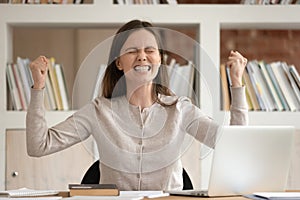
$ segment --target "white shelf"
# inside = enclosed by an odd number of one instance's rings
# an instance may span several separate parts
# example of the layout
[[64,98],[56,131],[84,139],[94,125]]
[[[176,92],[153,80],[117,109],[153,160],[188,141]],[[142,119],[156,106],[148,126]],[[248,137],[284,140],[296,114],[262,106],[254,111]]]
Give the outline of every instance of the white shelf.
[[[300,113],[298,112],[288,112],[290,111],[284,112],[273,112],[253,111],[249,111],[249,125],[278,125],[295,126],[296,129],[300,129],[300,123],[298,123],[298,122],[300,118]],[[222,111],[218,111],[220,112],[215,113],[214,118],[220,123],[228,124],[229,122],[229,112]]]
[[[3,119],[6,129],[25,129],[26,127],[25,121],[26,115],[26,111],[7,111],[2,114],[6,117]],[[48,122],[48,126],[51,126],[56,124],[64,120],[68,117],[74,113],[74,111],[48,111],[45,113],[47,124]]]
[[11,24],[25,26],[23,25],[33,24],[49,26],[49,24],[55,23],[55,25],[69,23],[69,25],[99,24],[108,25],[112,23],[116,26],[135,18],[140,18],[157,23],[184,23],[193,23],[197,24],[203,22],[208,21],[212,24],[217,23],[224,23],[235,24],[242,27],[248,25],[245,23],[252,23],[256,27],[267,28],[262,24],[269,23],[271,29],[274,24],[281,24],[283,28],[289,27],[294,29],[299,27],[294,27],[292,23],[299,24],[298,13],[300,5],[288,5],[284,6],[280,5],[265,6],[257,5],[198,5],[200,4],[171,6],[167,5],[134,5],[128,6],[110,5],[94,4],[72,5],[62,5],[58,6],[52,5],[18,5],[2,4],[0,8],[2,14],[1,21]]
[[[220,29],[246,29],[250,28],[265,29],[300,29],[300,5],[272,5],[268,6],[256,5],[199,5],[192,4],[166,5],[115,5],[108,2],[110,1],[94,1],[94,4],[72,5],[20,5],[0,4],[0,67],[0,111],[0,160],[4,162],[0,162],[0,190],[5,189],[5,130],[8,129],[21,129],[25,128],[25,118],[26,112],[6,111],[6,87],[2,87],[6,85],[5,67],[7,62],[12,60],[12,28],[17,27],[71,27],[75,28],[80,27],[98,28],[107,27],[118,27],[128,21],[134,19],[143,19],[157,24],[178,26],[183,25],[192,25],[198,28],[199,32],[199,39],[203,51],[200,51],[200,72],[202,76],[206,78],[206,82],[211,85],[210,90],[213,99],[204,94],[199,97],[202,105],[220,105],[220,94],[218,73],[218,67],[220,64]],[[300,118],[300,112],[249,112],[250,124],[271,125],[293,125],[300,129],[300,125],[298,122]],[[46,113],[48,125],[52,125],[68,117],[74,111],[62,112],[51,111]],[[218,120],[223,120],[225,112],[203,107],[203,110]],[[203,85],[203,80],[198,80]]]

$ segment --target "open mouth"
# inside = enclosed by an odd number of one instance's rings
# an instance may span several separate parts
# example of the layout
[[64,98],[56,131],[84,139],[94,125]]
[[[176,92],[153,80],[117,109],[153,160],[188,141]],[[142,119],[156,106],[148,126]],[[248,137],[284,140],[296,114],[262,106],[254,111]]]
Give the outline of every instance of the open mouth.
[[134,69],[135,71],[140,72],[146,72],[150,71],[151,67],[152,66],[147,65],[144,65],[140,66],[135,66]]

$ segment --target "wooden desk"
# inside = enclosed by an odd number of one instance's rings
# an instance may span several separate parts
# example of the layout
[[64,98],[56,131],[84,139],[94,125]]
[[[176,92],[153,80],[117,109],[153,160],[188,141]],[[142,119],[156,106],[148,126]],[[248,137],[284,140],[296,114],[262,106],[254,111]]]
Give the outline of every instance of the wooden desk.
[[[171,196],[156,198],[155,199],[160,200],[191,200],[200,199],[217,200],[243,200],[250,199],[241,196],[231,197],[217,197],[213,198],[201,197],[196,197],[180,196],[175,196],[171,195]],[[69,192],[65,191],[61,192],[60,191],[59,196],[65,197],[64,198],[69,196]],[[150,198],[144,198],[146,200]],[[153,199],[151,199],[151,200],[155,200]]]
[[[245,197],[240,196],[228,197],[216,197],[212,198],[204,197],[197,197],[179,196],[175,196],[171,195],[171,196],[156,198],[154,199],[161,200],[193,200],[197,199],[212,200],[251,200]],[[64,198],[69,197],[69,192],[65,191],[59,193],[59,196],[62,196]],[[289,190],[285,192],[300,192],[300,190]],[[143,198],[146,200],[151,200],[148,198]],[[153,199],[154,198],[150,199],[153,200]]]
[[[199,199],[212,200],[249,200],[251,199],[242,196],[226,197],[216,197],[212,198],[204,197],[193,197],[177,196],[170,196],[166,197],[157,198],[155,199],[162,200],[182,200],[180,199],[185,200]],[[300,192],[300,190],[288,190],[285,192]],[[145,198],[143,199],[147,199],[149,198]]]
[[[213,198],[201,197],[193,197],[177,196],[170,196],[166,197],[156,198],[154,199],[161,200],[192,200],[199,199],[216,200],[245,200],[250,199],[241,196],[231,197],[217,197]],[[143,199],[147,199],[149,198],[145,198]],[[153,200],[152,198],[151,200]]]

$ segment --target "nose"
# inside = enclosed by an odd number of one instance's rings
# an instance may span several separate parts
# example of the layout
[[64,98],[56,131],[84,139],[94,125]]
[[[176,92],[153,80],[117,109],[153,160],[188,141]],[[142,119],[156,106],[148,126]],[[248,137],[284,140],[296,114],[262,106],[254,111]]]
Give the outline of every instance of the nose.
[[138,61],[146,61],[146,58],[138,58]]
[[139,61],[146,61],[147,57],[145,52],[142,50],[140,50],[138,54],[137,59]]

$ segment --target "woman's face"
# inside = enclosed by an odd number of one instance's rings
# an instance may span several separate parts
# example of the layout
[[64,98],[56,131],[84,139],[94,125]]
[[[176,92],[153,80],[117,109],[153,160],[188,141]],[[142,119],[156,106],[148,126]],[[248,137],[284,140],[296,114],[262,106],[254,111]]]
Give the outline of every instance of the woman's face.
[[133,32],[128,38],[121,49],[121,55],[116,62],[117,66],[119,70],[123,70],[127,81],[133,81],[137,83],[147,83],[152,81],[156,76],[158,72],[159,67],[161,63],[161,59],[159,51],[157,42],[153,34],[146,30],[142,29]]

